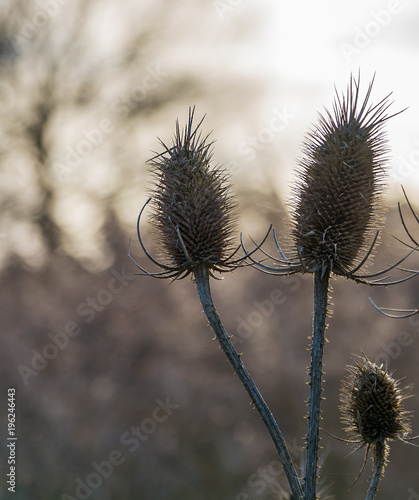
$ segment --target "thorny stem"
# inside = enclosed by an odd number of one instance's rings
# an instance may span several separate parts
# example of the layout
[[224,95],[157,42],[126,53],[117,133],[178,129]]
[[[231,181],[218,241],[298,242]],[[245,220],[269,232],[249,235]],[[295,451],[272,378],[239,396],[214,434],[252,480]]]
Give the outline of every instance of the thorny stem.
[[323,351],[324,347],[328,296],[328,290],[330,274],[329,269],[321,269],[315,272],[314,283],[314,308],[313,331],[311,351],[310,383],[309,424],[307,438],[307,452],[306,475],[304,488],[305,492],[304,500],[316,500],[317,466],[319,441],[320,409],[321,402],[323,366]]
[[371,481],[367,494],[366,500],[373,500],[377,494],[379,482],[383,474],[385,465],[386,446],[382,441],[377,441],[374,447],[374,471],[372,476]]
[[303,498],[302,488],[296,472],[289,452],[284,439],[272,414],[244,365],[241,360],[240,356],[233,346],[223,326],[213,303],[209,283],[209,273],[207,267],[201,266],[194,271],[194,275],[198,293],[205,313],[221,347],[250,397],[255,407],[258,411],[270,434],[277,450],[280,458],[294,498],[299,500]]

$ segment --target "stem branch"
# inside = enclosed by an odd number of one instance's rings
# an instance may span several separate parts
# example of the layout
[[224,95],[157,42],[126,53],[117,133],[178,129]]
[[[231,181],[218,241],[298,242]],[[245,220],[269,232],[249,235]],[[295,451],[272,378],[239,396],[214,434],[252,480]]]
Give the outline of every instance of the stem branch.
[[377,494],[379,482],[383,474],[385,465],[386,445],[383,443],[378,441],[374,446],[374,470],[370,485],[367,494],[366,500],[373,500]]
[[311,351],[310,383],[309,422],[307,438],[307,456],[305,486],[305,500],[316,500],[317,468],[319,437],[320,416],[321,412],[320,408],[321,402],[323,366],[323,352],[325,340],[326,318],[327,313],[328,291],[330,271],[321,269],[315,272],[314,283],[314,308],[313,331]]
[[210,289],[208,268],[204,267],[200,267],[195,270],[194,275],[198,293],[205,313],[221,347],[250,397],[255,407],[258,411],[270,434],[277,450],[280,458],[294,498],[300,500],[303,498],[302,489],[289,452],[284,439],[272,414],[240,358],[223,326],[213,303]]

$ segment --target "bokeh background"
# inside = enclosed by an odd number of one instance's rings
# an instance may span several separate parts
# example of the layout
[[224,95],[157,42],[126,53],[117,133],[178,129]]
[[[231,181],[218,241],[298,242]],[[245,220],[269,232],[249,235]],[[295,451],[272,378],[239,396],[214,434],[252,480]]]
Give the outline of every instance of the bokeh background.
[[[126,254],[130,236],[132,256],[147,266],[135,238],[137,216],[148,195],[152,178],[145,163],[159,147],[157,137],[170,143],[176,118],[185,122],[189,106],[195,105],[198,118],[206,114],[204,128],[215,141],[214,160],[228,169],[240,207],[240,229],[247,240],[260,238],[272,222],[284,239],[294,171],[303,138],[325,106],[330,108],[335,89],[344,90],[351,74],[360,71],[363,90],[376,72],[372,99],[377,102],[393,91],[393,112],[409,108],[387,124],[391,154],[386,201],[388,217],[374,265],[377,270],[403,256],[407,249],[393,235],[407,241],[397,211],[397,201],[403,202],[402,184],[415,205],[419,183],[418,4],[410,0],[337,2],[229,0],[197,2],[86,0],[0,0],[0,248],[1,496],[7,499],[6,389],[16,387],[18,420],[17,499],[259,500],[288,498],[286,484],[269,436],[209,330],[193,285],[186,280],[174,283],[125,275],[136,270]],[[312,277],[277,278],[244,268],[213,284],[215,302],[239,352],[280,424],[297,465],[303,463],[312,302]],[[419,319],[391,320],[376,312],[367,297],[384,307],[419,308],[418,279],[387,289],[363,287],[342,279],[333,280],[332,308],[325,357],[325,384],[322,426],[327,432],[344,438],[339,411],[339,388],[347,366],[362,349],[374,361],[384,364],[406,383],[419,387]],[[349,455],[352,447],[322,433],[322,498],[364,498],[371,464],[348,493],[364,461],[363,450]],[[394,443],[379,495],[382,500],[419,499],[418,449],[403,443]],[[413,435],[418,434],[419,398],[410,398],[404,405],[413,413]],[[411,233],[419,237],[419,226],[404,207]],[[156,252],[144,219],[143,233],[150,250]],[[418,269],[419,259],[413,255],[407,266]]]

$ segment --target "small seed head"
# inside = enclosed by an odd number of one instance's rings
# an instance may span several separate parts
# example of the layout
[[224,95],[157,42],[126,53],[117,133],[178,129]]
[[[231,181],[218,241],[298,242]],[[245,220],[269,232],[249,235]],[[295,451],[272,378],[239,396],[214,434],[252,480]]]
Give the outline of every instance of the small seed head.
[[403,440],[410,431],[409,420],[409,413],[403,409],[403,400],[409,397],[407,393],[409,388],[402,390],[399,382],[395,379],[385,370],[365,358],[353,365],[348,367],[349,374],[343,383],[341,394],[341,403],[342,421],[348,433],[359,438],[364,443],[370,445],[379,442],[385,444],[387,440]]
[[383,168],[387,151],[385,135],[382,129],[383,125],[390,117],[385,114],[389,105],[388,96],[375,106],[368,104],[372,83],[363,102],[359,103],[359,81],[351,77],[346,96],[336,95],[333,115],[328,110],[324,116],[320,115],[320,123],[308,136],[304,145],[305,156],[300,162],[299,181],[294,191],[293,214],[293,236],[299,259],[307,272],[314,272],[320,269],[329,269],[337,274],[345,275],[356,266],[356,262],[361,253],[367,251],[375,234],[382,224],[381,196],[384,184],[385,172]]
[[154,211],[150,219],[164,254],[169,260],[169,265],[178,269],[180,273],[190,274],[196,266],[203,265],[222,272],[229,265],[228,258],[232,250],[232,238],[235,227],[235,214],[236,204],[230,193],[230,187],[226,174],[220,166],[210,166],[212,155],[212,143],[207,142],[208,136],[202,138],[198,131],[202,121],[193,129],[194,109],[190,109],[188,123],[182,132],[177,121],[173,145],[170,149],[163,144],[166,150],[149,161],[157,180],[152,196]]

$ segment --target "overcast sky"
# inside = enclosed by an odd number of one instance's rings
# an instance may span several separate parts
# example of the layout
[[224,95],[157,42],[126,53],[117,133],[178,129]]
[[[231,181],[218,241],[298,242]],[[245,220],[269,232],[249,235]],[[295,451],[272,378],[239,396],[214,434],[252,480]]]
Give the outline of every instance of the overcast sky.
[[[409,0],[371,1],[356,0],[349,2],[326,0],[315,2],[304,0],[297,2],[258,2],[234,0],[213,2],[219,31],[225,31],[231,28],[246,8],[258,23],[258,35],[247,45],[240,37],[240,46],[233,48],[239,56],[234,67],[229,66],[226,70],[240,70],[249,75],[262,74],[271,84],[271,93],[264,98],[256,116],[261,141],[281,158],[282,175],[277,177],[278,187],[286,195],[296,159],[299,155],[302,136],[317,119],[317,113],[322,111],[324,106],[331,108],[335,87],[344,92],[351,73],[361,72],[361,86],[365,91],[375,72],[376,76],[371,102],[377,102],[393,91],[391,111],[395,112],[408,107],[404,113],[390,121],[387,127],[392,153],[390,187],[390,195],[400,199],[400,183],[412,190],[419,188],[419,95],[418,91],[419,71],[419,3]],[[269,123],[275,114],[281,114],[284,127],[277,133],[274,129],[275,138],[269,143]],[[250,146],[249,141],[238,150],[238,160],[250,161]],[[261,148],[260,141],[252,147],[256,156]]]
[[[410,189],[419,189],[419,28],[419,3],[411,0],[370,1],[357,0],[348,2],[326,0],[315,2],[305,0],[298,2],[272,2],[273,15],[267,24],[266,35],[267,62],[283,81],[288,83],[287,87],[296,89],[295,101],[302,105],[302,98],[314,92],[313,104],[319,112],[323,105],[330,107],[334,83],[338,89],[344,90],[351,72],[356,74],[360,68],[365,90],[370,78],[377,73],[371,100],[377,102],[391,91],[394,104],[391,109],[395,112],[408,107],[404,113],[390,121],[387,128],[392,149],[391,194],[400,198],[400,183]],[[311,119],[313,109],[305,109]]]

